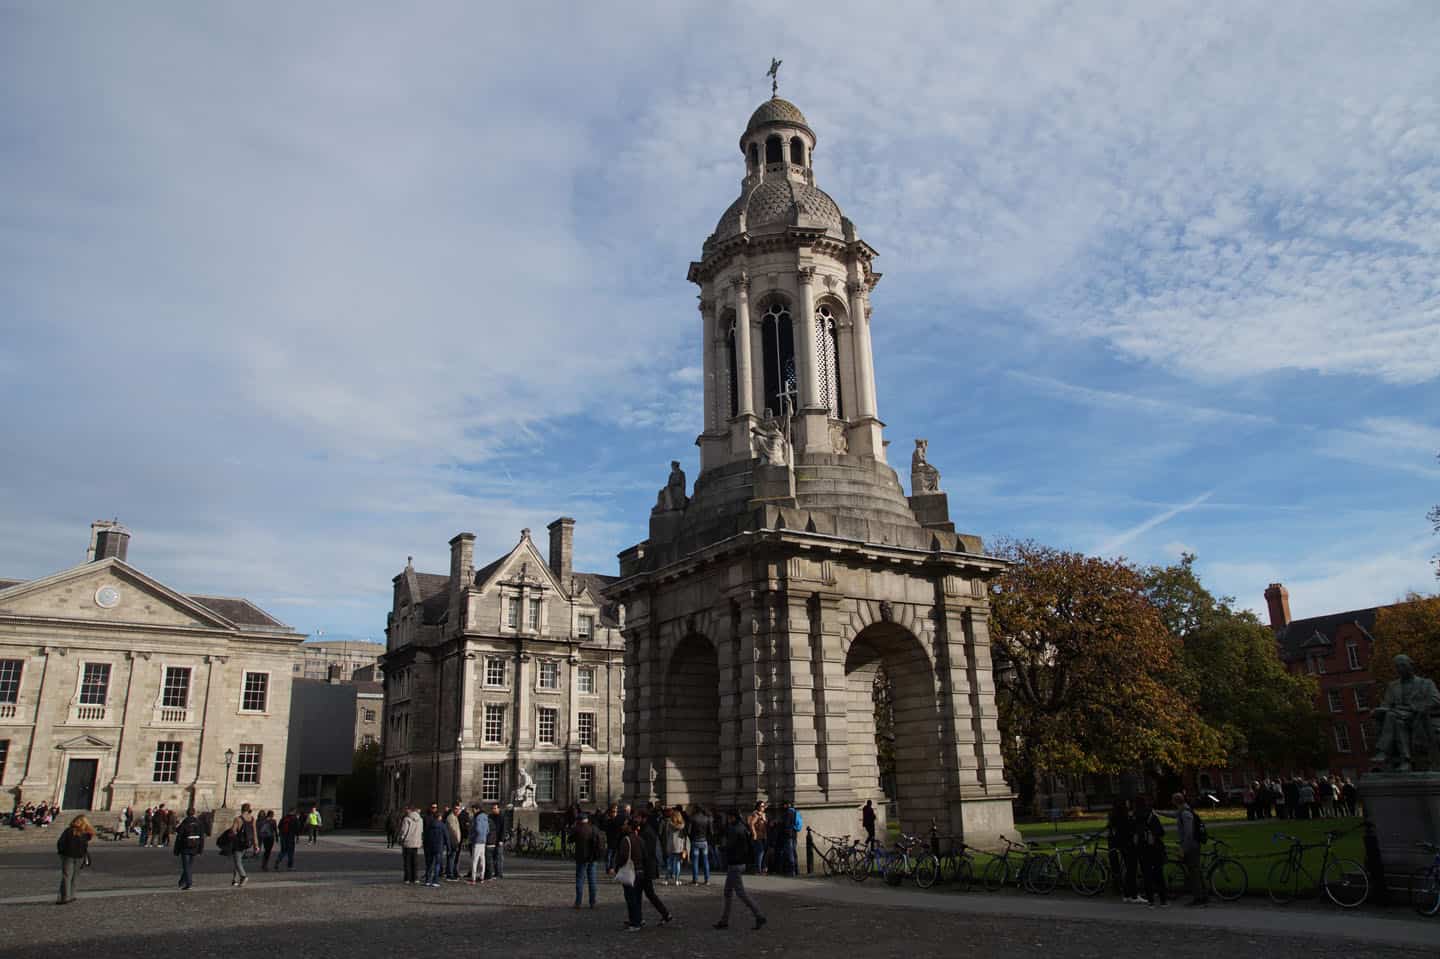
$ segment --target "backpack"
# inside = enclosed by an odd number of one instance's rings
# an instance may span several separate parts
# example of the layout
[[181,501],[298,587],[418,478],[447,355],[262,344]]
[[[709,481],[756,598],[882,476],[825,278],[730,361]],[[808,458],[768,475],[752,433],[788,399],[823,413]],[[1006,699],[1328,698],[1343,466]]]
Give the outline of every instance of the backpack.
[[1199,815],[1192,807],[1192,815],[1194,826],[1194,833],[1197,844],[1205,844],[1208,840],[1208,833],[1204,823]]
[[798,810],[792,807],[791,812],[791,819],[790,828],[793,833],[798,834],[803,830],[803,818]]
[[233,845],[235,844],[235,833],[233,827],[225,830],[217,839],[216,845],[218,850],[223,854],[231,854]]

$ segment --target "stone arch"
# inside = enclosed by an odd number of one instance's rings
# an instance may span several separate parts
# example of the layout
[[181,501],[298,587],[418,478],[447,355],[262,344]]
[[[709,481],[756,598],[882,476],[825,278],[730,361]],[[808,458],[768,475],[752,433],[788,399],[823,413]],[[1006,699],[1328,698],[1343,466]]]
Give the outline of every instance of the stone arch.
[[665,766],[664,801],[668,804],[689,804],[695,802],[713,802],[719,790],[720,778],[719,661],[715,644],[700,632],[690,632],[676,645],[666,669],[662,715],[665,744]]
[[922,641],[912,630],[897,622],[881,619],[861,628],[847,647],[845,659],[847,736],[849,745],[850,781],[857,800],[871,799],[880,804],[885,799],[880,778],[873,691],[877,673],[883,667],[892,691],[894,715],[895,801],[903,831],[925,834],[932,818],[943,825],[946,821],[941,762],[943,740],[939,697],[932,663]]

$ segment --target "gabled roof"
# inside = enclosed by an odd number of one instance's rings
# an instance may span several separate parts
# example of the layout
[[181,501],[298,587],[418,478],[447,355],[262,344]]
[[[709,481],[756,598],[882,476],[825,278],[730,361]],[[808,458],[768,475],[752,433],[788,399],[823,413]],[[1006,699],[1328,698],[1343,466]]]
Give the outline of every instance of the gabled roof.
[[617,581],[619,577],[605,574],[577,572],[574,575],[576,594],[587,593],[599,609],[601,624],[610,627],[618,626],[615,605],[606,599],[603,593],[605,587]]
[[239,625],[275,629],[290,629],[282,623],[248,600],[236,597],[216,597],[193,594],[189,594],[188,598]]
[[1304,659],[1307,650],[1332,646],[1339,628],[1348,624],[1356,625],[1362,632],[1368,634],[1373,631],[1378,606],[1295,620],[1275,633],[1282,657],[1287,660]]

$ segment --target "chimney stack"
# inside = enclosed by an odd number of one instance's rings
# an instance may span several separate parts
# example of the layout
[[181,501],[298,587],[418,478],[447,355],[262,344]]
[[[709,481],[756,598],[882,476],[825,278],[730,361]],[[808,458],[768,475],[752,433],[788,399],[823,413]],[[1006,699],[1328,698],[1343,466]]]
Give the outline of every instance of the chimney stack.
[[473,554],[475,535],[467,531],[458,534],[449,541],[451,552],[450,582],[452,587],[464,587],[472,585],[474,569],[473,562]]
[[100,520],[92,523],[90,545],[87,551],[87,561],[97,561],[113,557],[122,561],[126,561],[131,532],[116,520],[107,521]]
[[1291,621],[1291,617],[1288,594],[1288,590],[1280,583],[1271,583],[1265,591],[1264,595],[1268,605],[1270,625],[1275,630],[1284,629]]
[[549,566],[567,592],[572,591],[573,566],[573,543],[575,520],[569,517],[560,517],[548,526],[550,535]]

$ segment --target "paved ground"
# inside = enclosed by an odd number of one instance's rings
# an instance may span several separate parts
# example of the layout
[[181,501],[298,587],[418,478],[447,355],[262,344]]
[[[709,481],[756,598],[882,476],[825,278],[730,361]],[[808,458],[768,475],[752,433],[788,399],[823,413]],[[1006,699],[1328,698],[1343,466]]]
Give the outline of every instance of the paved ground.
[[246,888],[230,889],[228,862],[210,852],[202,857],[194,891],[175,890],[176,860],[166,851],[112,843],[95,844],[92,867],[82,873],[79,902],[62,908],[52,905],[58,874],[50,831],[17,842],[12,836],[0,843],[0,957],[145,956],[157,959],[268,954],[353,958],[358,955],[395,954],[410,959],[500,950],[503,955],[665,957],[834,957],[837,950],[858,957],[995,956],[1032,955],[1061,957],[1162,956],[1171,959],[1260,956],[1270,959],[1396,959],[1440,954],[1440,924],[1399,910],[1344,913],[1324,908],[1279,909],[1260,903],[1195,910],[1176,907],[1163,911],[1072,898],[903,891],[845,881],[762,879],[749,884],[772,921],[759,934],[739,920],[725,933],[710,928],[720,909],[720,885],[660,889],[680,921],[669,927],[650,926],[634,936],[620,931],[623,908],[619,886],[602,880],[599,909],[572,911],[573,874],[564,863],[512,859],[504,881],[484,887],[445,883],[440,890],[400,885],[398,855],[368,836],[325,837],[318,847],[300,846],[296,871],[276,874],[254,870]]

